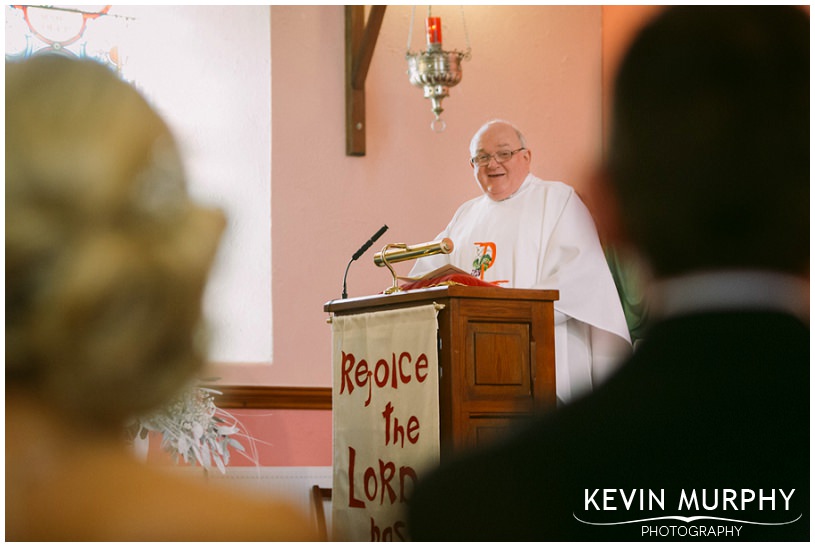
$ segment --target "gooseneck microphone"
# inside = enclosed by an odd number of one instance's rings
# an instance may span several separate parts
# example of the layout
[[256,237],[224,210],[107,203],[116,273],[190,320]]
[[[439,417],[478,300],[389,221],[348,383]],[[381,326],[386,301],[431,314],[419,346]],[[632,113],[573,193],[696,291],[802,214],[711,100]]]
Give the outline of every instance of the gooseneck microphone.
[[354,261],[358,259],[364,252],[368,250],[372,244],[380,238],[388,229],[388,225],[383,225],[366,243],[361,246],[359,250],[354,253],[351,260]]
[[379,230],[356,251],[353,255],[346,268],[343,280],[342,299],[347,299],[347,288],[346,283],[348,271],[352,262],[359,258],[370,248],[372,244],[380,238],[388,229],[388,225],[383,225]]

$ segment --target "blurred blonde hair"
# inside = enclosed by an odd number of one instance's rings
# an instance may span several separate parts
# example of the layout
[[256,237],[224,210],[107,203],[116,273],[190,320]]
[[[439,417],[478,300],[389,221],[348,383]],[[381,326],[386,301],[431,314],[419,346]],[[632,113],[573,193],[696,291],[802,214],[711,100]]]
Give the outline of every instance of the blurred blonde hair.
[[194,205],[187,192],[181,157],[168,127],[137,91],[99,63],[69,59],[51,55],[6,65],[6,388],[25,389],[60,410],[94,424],[117,426],[129,417],[162,404],[190,380],[203,364],[201,297],[224,223],[221,213]]

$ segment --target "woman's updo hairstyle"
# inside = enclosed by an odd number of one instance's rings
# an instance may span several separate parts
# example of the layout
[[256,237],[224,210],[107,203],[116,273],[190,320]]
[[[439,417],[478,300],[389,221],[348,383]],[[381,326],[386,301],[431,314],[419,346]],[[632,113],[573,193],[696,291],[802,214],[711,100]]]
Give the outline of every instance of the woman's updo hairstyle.
[[135,89],[100,63],[51,55],[6,64],[6,388],[26,390],[68,415],[99,425],[115,426],[168,400],[197,373],[204,361],[201,298],[224,223],[221,213],[199,207],[189,199],[180,154],[168,127]]

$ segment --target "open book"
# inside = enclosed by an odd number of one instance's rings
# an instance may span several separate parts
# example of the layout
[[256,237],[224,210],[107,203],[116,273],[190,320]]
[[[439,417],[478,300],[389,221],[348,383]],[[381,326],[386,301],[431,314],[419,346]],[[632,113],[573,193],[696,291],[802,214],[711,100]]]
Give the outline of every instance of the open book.
[[399,287],[403,290],[407,290],[446,285],[488,286],[498,286],[498,283],[484,281],[466,272],[455,266],[447,264],[418,277],[398,277],[398,279],[405,282]]
[[398,276],[397,279],[408,282],[412,282],[437,278],[447,275],[464,275],[472,277],[470,273],[464,271],[457,267],[450,264],[446,264],[423,275],[416,277]]

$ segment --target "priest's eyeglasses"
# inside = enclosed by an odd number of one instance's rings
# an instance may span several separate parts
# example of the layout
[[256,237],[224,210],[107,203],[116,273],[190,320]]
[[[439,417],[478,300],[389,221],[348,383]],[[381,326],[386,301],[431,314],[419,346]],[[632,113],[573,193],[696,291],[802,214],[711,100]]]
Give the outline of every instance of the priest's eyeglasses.
[[502,150],[491,155],[489,154],[480,154],[470,159],[470,165],[482,167],[488,165],[493,157],[497,163],[504,163],[511,159],[513,155],[527,149],[524,147],[512,151]]

